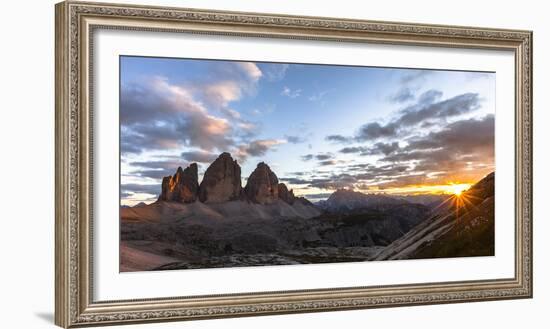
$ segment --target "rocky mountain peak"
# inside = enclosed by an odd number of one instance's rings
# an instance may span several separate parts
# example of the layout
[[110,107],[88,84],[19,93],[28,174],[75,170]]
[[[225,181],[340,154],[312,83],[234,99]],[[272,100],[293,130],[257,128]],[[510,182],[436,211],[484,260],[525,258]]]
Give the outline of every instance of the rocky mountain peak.
[[327,200],[329,202],[338,202],[342,200],[347,200],[362,201],[366,199],[366,195],[363,193],[349,189],[338,189],[334,192],[333,192]]
[[167,176],[163,178],[161,188],[161,193],[159,197],[159,201],[176,201],[186,203],[190,203],[196,201],[198,194],[198,190],[199,186],[198,181],[198,167],[196,163],[193,163],[184,170],[179,166],[174,176]]
[[479,181],[468,189],[465,193],[471,196],[477,200],[483,200],[490,196],[494,196],[494,190],[495,172],[492,172]]
[[278,186],[278,196],[279,198],[287,203],[292,205],[296,200],[296,198],[294,194],[292,189],[289,191],[287,187],[284,183],[279,183]]
[[207,169],[199,188],[199,200],[206,203],[217,203],[235,200],[240,198],[242,190],[241,179],[241,169],[237,161],[233,159],[229,153],[223,152]]
[[269,204],[275,202],[279,197],[279,188],[278,179],[268,165],[263,162],[260,162],[250,176],[244,189],[244,193],[249,200],[256,203],[265,204]]

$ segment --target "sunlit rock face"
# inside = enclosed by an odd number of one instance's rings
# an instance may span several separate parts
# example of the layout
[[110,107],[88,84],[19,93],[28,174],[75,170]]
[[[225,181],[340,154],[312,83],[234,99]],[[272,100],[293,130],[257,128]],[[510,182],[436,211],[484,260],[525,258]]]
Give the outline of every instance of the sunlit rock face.
[[197,200],[199,187],[198,180],[198,168],[196,163],[193,163],[184,170],[180,166],[173,176],[164,177],[162,182],[161,193],[159,197],[159,201],[174,201],[186,203],[194,202]]
[[260,162],[247,180],[247,184],[244,189],[245,194],[248,199],[249,200],[255,203],[265,204],[269,204],[277,201],[279,188],[278,185],[278,178],[271,170],[268,165],[263,162]]
[[241,169],[236,160],[234,160],[228,152],[223,152],[207,169],[199,188],[199,201],[206,203],[217,203],[230,201],[240,199],[242,191],[241,178]]

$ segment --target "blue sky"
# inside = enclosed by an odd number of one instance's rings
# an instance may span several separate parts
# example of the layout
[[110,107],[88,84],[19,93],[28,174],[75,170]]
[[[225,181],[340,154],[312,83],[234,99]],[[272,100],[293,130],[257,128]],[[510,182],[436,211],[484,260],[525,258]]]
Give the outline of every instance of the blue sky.
[[242,167],[243,187],[248,176],[260,161],[266,162],[282,181],[298,194],[316,200],[339,188],[349,188],[369,193],[418,193],[430,185],[428,192],[437,191],[437,187],[450,184],[475,182],[494,169],[495,78],[493,73],[322,65],[245,62],[134,57],[120,58],[121,178],[122,204],[156,201],[162,176],[173,174],[179,165],[184,167],[193,162],[199,164],[199,179],[213,159],[222,152],[230,152]]

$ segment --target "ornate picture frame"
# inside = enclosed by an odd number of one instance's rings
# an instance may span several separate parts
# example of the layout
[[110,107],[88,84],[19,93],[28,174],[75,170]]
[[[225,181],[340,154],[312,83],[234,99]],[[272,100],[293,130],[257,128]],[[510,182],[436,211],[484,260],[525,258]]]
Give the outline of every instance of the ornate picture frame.
[[[56,114],[56,166],[55,288],[55,323],[66,328],[83,326],[218,318],[229,317],[357,309],[526,298],[531,298],[533,290],[532,207],[532,32],[527,31],[385,22],[233,12],[64,1],[56,5]],[[163,32],[321,41],[440,47],[449,48],[505,50],[515,53],[515,270],[513,278],[497,278],[485,280],[424,283],[264,292],[220,294],[204,296],[179,296],[133,300],[95,301],[93,297],[93,239],[92,235],[94,206],[93,193],[94,172],[93,161],[93,79],[92,60],[93,34],[100,29]]]

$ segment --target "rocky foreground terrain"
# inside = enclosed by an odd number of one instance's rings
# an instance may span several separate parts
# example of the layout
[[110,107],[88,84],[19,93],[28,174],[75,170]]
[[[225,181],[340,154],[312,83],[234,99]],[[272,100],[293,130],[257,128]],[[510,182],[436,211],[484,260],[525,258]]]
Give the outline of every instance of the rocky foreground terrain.
[[[205,172],[202,182],[198,182],[197,164],[192,164],[184,169],[178,168],[175,175],[163,178],[159,199],[152,204],[121,208],[121,230],[120,271],[129,271],[295,264],[356,261],[374,259],[392,259],[397,255],[388,250],[396,250],[395,243],[422,225],[440,219],[435,215],[433,203],[441,204],[437,198],[424,198],[422,203],[411,202],[404,198],[395,198],[383,195],[370,195],[339,189],[324,203],[315,205],[304,198],[295,196],[277,177],[265,163],[259,163],[248,179],[245,187],[241,187],[241,168],[229,153],[222,153]],[[443,216],[451,208],[445,206],[437,208],[438,216]]]

